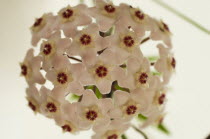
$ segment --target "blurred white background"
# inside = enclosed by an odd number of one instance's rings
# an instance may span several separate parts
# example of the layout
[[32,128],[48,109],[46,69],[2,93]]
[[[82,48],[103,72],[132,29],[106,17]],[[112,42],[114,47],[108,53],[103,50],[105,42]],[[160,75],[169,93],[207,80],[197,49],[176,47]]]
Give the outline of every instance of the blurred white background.
[[[67,134],[62,134],[61,129],[53,124],[54,122],[39,115],[34,115],[31,110],[27,107],[27,103],[25,97],[25,92],[26,84],[23,78],[19,77],[20,70],[19,66],[19,62],[22,61],[28,48],[31,47],[30,42],[31,35],[30,34],[29,28],[34,21],[34,18],[42,15],[43,13],[52,11],[56,12],[62,7],[68,5],[66,4],[76,5],[78,1],[76,0],[0,0],[0,86],[1,90],[0,97],[0,139],[7,139],[66,139],[70,138],[77,139],[89,139],[92,133],[88,132],[85,132],[75,136]],[[210,74],[210,36],[202,32],[154,3],[150,0],[113,0],[117,3],[122,2],[127,2],[134,6],[139,6],[147,13],[154,17],[163,19],[167,23],[168,23],[173,33],[174,50],[178,64],[176,74],[172,80],[170,86],[172,89],[168,96],[167,115],[165,121],[165,123],[172,133],[171,136],[166,136],[152,128],[148,129],[145,131],[149,136],[150,139],[204,139],[210,132]],[[186,14],[195,20],[200,22],[206,27],[210,29],[210,8],[209,10],[210,0],[165,0],[165,2]],[[138,139],[141,137],[132,131],[128,131],[130,139]]]

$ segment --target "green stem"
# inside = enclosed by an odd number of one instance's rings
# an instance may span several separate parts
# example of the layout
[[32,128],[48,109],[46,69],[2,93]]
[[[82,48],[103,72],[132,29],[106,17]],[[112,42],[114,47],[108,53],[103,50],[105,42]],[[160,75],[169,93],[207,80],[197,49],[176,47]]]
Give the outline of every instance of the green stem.
[[126,135],[124,134],[120,137],[123,139],[128,139]]
[[143,139],[149,139],[145,133],[133,125],[132,124],[132,128],[139,133],[145,138]]
[[84,0],[80,0],[80,3],[84,3]]
[[176,10],[167,4],[160,0],[151,0],[153,1],[161,6],[166,9],[173,13],[184,20],[191,24],[202,31],[208,34],[210,34],[210,30],[207,29],[192,19],[186,16],[180,12]]

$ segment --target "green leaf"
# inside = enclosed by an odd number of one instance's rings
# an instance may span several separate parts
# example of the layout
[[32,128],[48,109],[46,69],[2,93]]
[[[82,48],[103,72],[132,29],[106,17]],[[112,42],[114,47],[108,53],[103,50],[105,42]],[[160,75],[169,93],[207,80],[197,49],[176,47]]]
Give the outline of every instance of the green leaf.
[[[160,131],[168,135],[170,134],[170,132],[165,125],[161,124],[159,124],[159,126],[158,124],[156,128]],[[144,121],[148,119],[148,118],[141,114],[139,114],[137,118],[142,121]]]
[[123,139],[128,139],[126,135],[124,134],[120,137]]
[[100,93],[100,92],[98,88],[94,85],[89,85],[91,86],[85,86],[84,89],[88,89],[93,90],[93,91],[99,100],[100,99],[104,96]]
[[89,86],[85,86],[84,89],[89,89],[93,90],[94,86],[95,85],[91,85]]
[[113,26],[106,32],[99,32],[102,37],[106,37],[112,35],[115,31],[115,26]]
[[80,96],[78,96],[74,94],[71,96],[72,101],[73,100],[79,100]]
[[170,134],[170,132],[165,125],[161,124],[160,123],[157,127],[160,131],[168,135]]
[[159,56],[149,56],[147,57],[150,62],[153,62],[158,60],[159,58]]
[[103,97],[98,88],[95,86],[94,89],[96,95],[98,99],[101,99]]
[[131,91],[127,88],[120,87],[116,81],[114,84],[114,86],[115,90],[119,90],[127,92],[129,92]]
[[80,98],[81,97],[74,94],[71,93],[67,95],[65,99],[71,103],[76,102],[78,102]]
[[155,71],[151,73],[154,75],[160,76],[163,75],[159,72],[158,72]]
[[147,117],[141,114],[138,114],[138,118],[139,120],[143,120],[143,121],[147,120]]

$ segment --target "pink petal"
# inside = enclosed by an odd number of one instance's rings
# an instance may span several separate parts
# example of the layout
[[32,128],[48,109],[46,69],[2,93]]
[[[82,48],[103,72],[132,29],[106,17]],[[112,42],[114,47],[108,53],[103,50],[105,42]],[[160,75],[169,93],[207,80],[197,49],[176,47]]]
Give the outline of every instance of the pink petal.
[[100,99],[99,101],[99,105],[101,109],[104,113],[105,114],[107,114],[108,111],[114,107],[113,102],[114,101],[110,98],[106,98],[104,99]]
[[106,49],[99,57],[104,63],[105,64],[109,64],[107,65],[114,64],[118,64],[116,60],[117,59],[115,53],[110,49]]
[[97,61],[97,57],[95,49],[91,49],[93,48],[87,50],[83,53],[82,54],[82,59],[85,65],[90,66],[95,65],[95,64]]
[[77,95],[80,96],[82,95],[84,91],[84,87],[77,81],[74,81],[70,83],[68,87],[68,90],[69,92]]
[[118,91],[114,92],[114,103],[118,106],[124,105],[128,100],[130,97],[129,93],[123,91],[117,90]]
[[120,67],[114,67],[114,69],[112,71],[111,75],[113,80],[117,80],[118,81],[118,85],[121,86],[122,86],[123,83],[126,79],[126,70]]
[[117,107],[118,108],[115,108],[111,110],[110,109],[109,115],[110,117],[115,119],[119,118],[123,118],[122,117],[123,114],[121,109]]
[[85,90],[83,94],[83,97],[81,103],[83,106],[89,106],[94,105],[97,101],[98,100],[96,96],[93,91],[89,90]]
[[104,128],[109,127],[107,126],[111,123],[110,118],[102,118],[104,119],[96,120],[98,121],[94,124],[93,129],[93,131],[98,132],[103,131]]
[[46,74],[46,79],[47,79],[52,82],[56,81],[56,76],[57,76],[55,71],[53,70],[49,70]]
[[31,61],[34,56],[34,50],[32,48],[28,50],[24,59],[24,61]]
[[62,56],[57,55],[55,56],[54,57],[52,62],[52,66],[56,69],[61,69],[69,65],[70,63],[68,57],[66,56],[60,55]]
[[80,47],[74,40],[71,46],[67,48],[67,51],[66,51],[69,56],[76,56],[80,55],[81,51],[80,53],[81,49]]
[[101,93],[102,94],[106,94],[110,93],[111,89],[111,84],[113,83],[109,80],[104,79],[104,80],[98,82],[97,85],[96,85]]
[[130,57],[132,58],[129,58],[127,62],[127,66],[128,72],[132,72],[130,73],[135,74],[139,69],[140,71],[140,66],[143,61],[143,57],[138,58],[134,57]]
[[56,87],[52,90],[51,97],[55,99],[55,100],[59,100],[57,101],[61,102],[65,101],[65,97],[67,93],[68,92],[64,91],[66,90],[60,87]]
[[70,23],[66,23],[61,26],[61,28],[63,31],[66,37],[72,37],[76,35],[77,31],[76,26],[71,23],[73,22],[68,22]]
[[81,73],[85,72],[86,70],[86,68],[84,64],[82,63],[75,63],[77,64],[72,64],[70,69],[71,69],[72,74],[73,72],[73,78],[77,80],[79,80],[79,79],[81,75]]

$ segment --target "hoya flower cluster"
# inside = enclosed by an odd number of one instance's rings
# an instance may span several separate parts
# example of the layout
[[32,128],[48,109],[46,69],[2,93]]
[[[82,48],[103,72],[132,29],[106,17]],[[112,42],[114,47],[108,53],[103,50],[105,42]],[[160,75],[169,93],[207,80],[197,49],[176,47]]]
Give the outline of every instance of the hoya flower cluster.
[[[92,128],[95,133],[91,138],[98,139],[119,139],[124,132],[131,126],[131,120],[139,114],[144,115],[148,119],[139,127],[145,127],[154,123],[160,122],[164,114],[164,105],[167,89],[167,85],[176,66],[176,62],[171,51],[172,47],[170,39],[171,34],[167,25],[163,22],[152,18],[141,10],[126,4],[114,5],[111,1],[95,0],[95,7],[88,7],[84,4],[80,4],[74,7],[68,6],[60,10],[56,16],[51,13],[44,14],[42,17],[36,19],[35,23],[31,26],[33,48],[29,49],[24,60],[21,64],[21,75],[24,76],[28,84],[27,90],[26,88],[28,104],[32,110],[54,120],[58,126],[60,126],[64,132],[76,133],[80,131],[87,130]],[[150,48],[159,50],[157,52],[158,58],[152,61],[141,51],[147,41],[152,42]],[[72,96],[77,100],[71,101]],[[53,84],[53,88],[48,87]],[[35,54],[38,49],[39,53]]]

